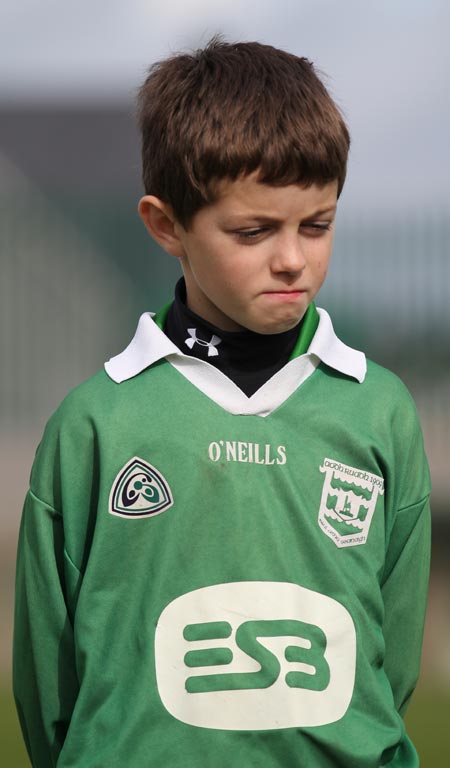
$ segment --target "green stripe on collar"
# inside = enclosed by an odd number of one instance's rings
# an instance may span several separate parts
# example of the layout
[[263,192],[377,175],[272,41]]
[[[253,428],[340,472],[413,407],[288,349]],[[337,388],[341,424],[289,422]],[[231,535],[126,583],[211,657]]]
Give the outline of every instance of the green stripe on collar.
[[162,331],[164,331],[165,322],[169,311],[172,305],[173,300],[171,300],[161,309],[154,315],[153,320]]
[[306,353],[317,330],[319,322],[319,314],[313,301],[308,307],[304,316],[300,332],[290,358],[292,360]]

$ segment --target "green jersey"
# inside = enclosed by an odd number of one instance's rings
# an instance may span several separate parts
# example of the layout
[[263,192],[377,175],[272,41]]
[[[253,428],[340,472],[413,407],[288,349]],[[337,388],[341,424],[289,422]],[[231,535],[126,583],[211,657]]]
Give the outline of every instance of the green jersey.
[[146,313],[129,348],[68,396],[48,424],[34,464],[22,521],[18,558],[14,672],[16,701],[26,742],[34,766],[63,768],[230,767],[412,768],[420,764],[401,719],[418,677],[429,566],[429,478],[415,406],[400,380],[337,340],[327,313],[319,309],[320,321],[311,343],[249,399],[215,367],[179,351]]

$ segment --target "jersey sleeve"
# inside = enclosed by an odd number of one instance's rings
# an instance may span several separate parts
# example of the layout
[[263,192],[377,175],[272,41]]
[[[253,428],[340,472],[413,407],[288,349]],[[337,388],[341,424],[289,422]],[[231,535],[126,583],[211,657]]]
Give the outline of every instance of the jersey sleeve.
[[32,764],[36,768],[55,766],[66,735],[77,694],[78,686],[75,662],[72,621],[66,601],[68,579],[77,582],[79,574],[65,553],[62,515],[29,491],[25,502],[20,531],[17,563],[13,671],[14,694],[23,735]]
[[428,590],[430,538],[430,517],[429,500],[427,496],[417,503],[398,512],[395,527],[392,534],[395,540],[395,553],[391,569],[384,582],[382,589],[385,611],[384,627],[385,647],[385,669],[391,684],[396,708],[403,716],[418,679]]
[[430,493],[430,482],[428,465],[424,450],[422,434],[415,407],[410,400],[407,408],[399,409],[396,415],[396,460],[390,482],[395,498],[395,510],[388,534],[388,541],[382,585],[384,607],[385,669],[391,684],[396,709],[403,715],[416,685],[419,674],[429,580],[431,525],[429,497]]
[[[74,635],[77,599],[83,580],[83,554],[85,547],[89,506],[85,495],[79,491],[80,478],[89,477],[88,467],[93,465],[92,450],[93,439],[87,421],[69,396],[69,402],[58,409],[49,422],[37,451],[31,474],[30,487],[24,504],[18,545],[13,653],[13,686],[19,718],[28,751],[34,768],[48,768],[56,764],[65,739],[79,690]],[[79,522],[79,529],[74,532],[74,519]]]

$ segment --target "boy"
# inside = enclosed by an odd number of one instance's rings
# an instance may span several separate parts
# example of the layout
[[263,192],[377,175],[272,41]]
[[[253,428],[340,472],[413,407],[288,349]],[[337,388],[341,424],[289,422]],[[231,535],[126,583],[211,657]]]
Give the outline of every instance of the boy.
[[138,212],[155,240],[180,261],[183,272],[173,303],[155,316],[143,315],[132,343],[99,373],[68,396],[49,423],[35,461],[22,524],[18,562],[15,649],[15,693],[26,742],[35,767],[202,766],[415,767],[419,762],[401,719],[417,679],[427,590],[429,539],[429,477],[415,409],[400,380],[337,340],[327,313],[312,303],[328,270],[337,200],[345,179],[349,137],[343,119],[308,61],[258,43],[225,44],[214,39],[202,52],[174,56],[153,68],[140,93],[145,193]]

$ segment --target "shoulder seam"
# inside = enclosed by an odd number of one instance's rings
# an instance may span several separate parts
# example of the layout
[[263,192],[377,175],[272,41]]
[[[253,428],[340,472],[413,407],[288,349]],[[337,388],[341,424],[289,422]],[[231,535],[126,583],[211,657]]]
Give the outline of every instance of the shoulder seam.
[[428,492],[425,496],[418,500],[414,502],[403,507],[399,507],[397,511],[400,512],[416,506],[428,500],[430,496],[430,492]]
[[28,491],[29,494],[38,502],[44,505],[57,515],[62,517],[62,513],[47,502],[42,499],[34,493],[30,487]]
[[[55,515],[61,518],[63,517],[61,512],[56,509],[38,496],[29,487],[28,493],[34,500],[50,509]],[[74,569],[82,576],[82,572],[79,567],[78,567],[69,553],[65,545],[64,546],[64,554]]]

